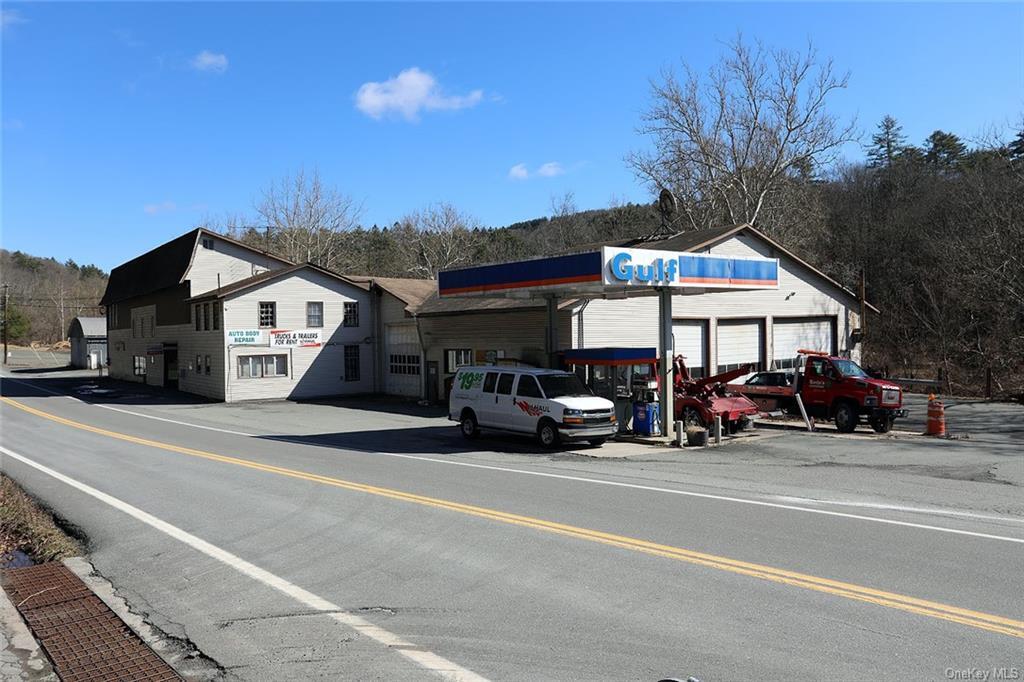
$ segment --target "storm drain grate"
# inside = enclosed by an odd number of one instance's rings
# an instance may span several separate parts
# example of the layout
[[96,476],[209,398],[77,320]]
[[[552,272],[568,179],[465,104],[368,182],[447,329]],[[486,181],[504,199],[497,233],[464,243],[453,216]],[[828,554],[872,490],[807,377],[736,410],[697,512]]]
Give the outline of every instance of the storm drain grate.
[[179,676],[147,646],[73,573],[58,561],[29,567],[3,571],[3,587],[51,659],[56,673],[64,682],[168,682],[180,680]]

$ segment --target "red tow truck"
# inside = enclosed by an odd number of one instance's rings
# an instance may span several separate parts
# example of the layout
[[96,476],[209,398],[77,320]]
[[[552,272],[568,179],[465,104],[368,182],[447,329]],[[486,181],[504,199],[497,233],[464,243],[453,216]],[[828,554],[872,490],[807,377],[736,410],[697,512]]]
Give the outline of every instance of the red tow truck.
[[784,410],[791,414],[800,414],[795,396],[799,395],[809,418],[814,418],[834,421],[838,432],[851,433],[864,419],[878,434],[890,431],[896,418],[906,417],[907,411],[902,406],[902,391],[900,387],[885,380],[872,378],[854,361],[822,352],[800,349],[797,357],[806,356],[802,372],[759,372],[740,384],[729,384],[729,388],[750,398],[765,412]]
[[728,372],[701,379],[692,379],[686,366],[684,356],[678,354],[674,359],[674,405],[675,419],[683,421],[686,427],[695,426],[702,428],[710,428],[719,416],[725,432],[731,434],[743,429],[750,423],[750,418],[758,414],[758,406],[747,397],[729,389],[727,382],[749,372],[749,367],[745,366]]

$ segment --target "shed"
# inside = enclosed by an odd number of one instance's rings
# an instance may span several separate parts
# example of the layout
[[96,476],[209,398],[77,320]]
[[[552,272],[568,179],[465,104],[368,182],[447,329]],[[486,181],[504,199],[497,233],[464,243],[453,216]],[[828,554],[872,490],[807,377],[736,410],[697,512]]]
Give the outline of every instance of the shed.
[[105,317],[75,317],[69,328],[68,335],[71,347],[71,365],[76,368],[95,369],[104,366],[107,360],[107,326]]

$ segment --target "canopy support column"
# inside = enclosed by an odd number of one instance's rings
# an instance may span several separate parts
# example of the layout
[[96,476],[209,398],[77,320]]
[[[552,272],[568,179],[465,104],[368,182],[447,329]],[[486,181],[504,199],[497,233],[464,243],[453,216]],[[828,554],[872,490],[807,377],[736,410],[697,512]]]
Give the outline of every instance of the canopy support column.
[[672,438],[674,434],[674,404],[673,365],[674,351],[672,313],[672,288],[663,286],[659,291],[659,358],[660,400],[662,424],[662,434],[666,437]]
[[546,348],[548,368],[557,368],[557,357],[559,340],[558,337],[558,296],[546,296],[546,302],[547,318]]

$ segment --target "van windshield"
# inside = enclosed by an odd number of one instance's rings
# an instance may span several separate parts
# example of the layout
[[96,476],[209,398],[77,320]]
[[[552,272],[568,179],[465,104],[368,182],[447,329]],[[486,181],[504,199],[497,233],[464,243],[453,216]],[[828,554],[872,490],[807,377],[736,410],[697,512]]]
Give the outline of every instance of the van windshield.
[[537,376],[545,395],[549,399],[570,396],[581,396],[592,395],[591,391],[582,382],[576,374],[542,374]]

